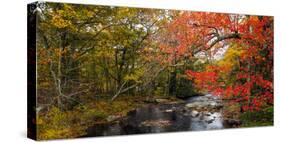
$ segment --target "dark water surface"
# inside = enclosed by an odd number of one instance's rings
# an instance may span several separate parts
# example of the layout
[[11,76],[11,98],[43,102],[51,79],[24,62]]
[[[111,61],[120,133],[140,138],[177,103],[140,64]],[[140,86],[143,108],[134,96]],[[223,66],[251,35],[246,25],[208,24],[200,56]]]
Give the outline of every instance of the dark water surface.
[[205,103],[210,103],[214,104],[218,98],[216,98],[210,95],[204,96],[198,96],[190,98],[185,102],[187,103],[174,104],[149,105],[145,107],[139,108],[133,111],[129,112],[127,116],[123,119],[117,122],[113,123],[95,125],[87,129],[87,134],[83,137],[104,136],[134,134],[155,133],[164,132],[187,131],[196,131],[205,130],[220,129],[224,128],[222,116],[221,109],[209,109],[199,110],[196,107],[191,109],[186,107],[187,104],[196,103],[200,104]]

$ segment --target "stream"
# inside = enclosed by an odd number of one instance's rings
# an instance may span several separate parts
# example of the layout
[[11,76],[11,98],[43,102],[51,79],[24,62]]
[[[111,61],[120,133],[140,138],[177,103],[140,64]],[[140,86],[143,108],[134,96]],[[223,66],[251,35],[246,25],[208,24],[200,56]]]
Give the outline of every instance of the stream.
[[208,94],[204,96],[198,96],[192,97],[188,99],[183,103],[169,104],[158,104],[148,105],[137,109],[128,113],[126,117],[114,123],[101,124],[92,126],[93,127],[88,128],[87,133],[88,134],[83,137],[104,136],[120,135],[135,134],[156,133],[165,132],[188,131],[198,131],[207,130],[222,129],[225,127],[223,123],[222,112],[222,105],[221,101],[218,97]]

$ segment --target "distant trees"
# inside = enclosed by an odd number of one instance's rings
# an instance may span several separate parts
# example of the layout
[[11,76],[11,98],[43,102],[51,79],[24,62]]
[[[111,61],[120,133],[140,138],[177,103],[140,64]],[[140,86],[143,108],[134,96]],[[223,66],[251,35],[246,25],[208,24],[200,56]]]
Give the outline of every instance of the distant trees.
[[38,55],[38,85],[39,103],[44,104],[50,102],[57,105],[60,108],[64,108],[69,102],[80,103],[79,96],[87,94],[90,96],[104,96],[111,95],[113,100],[120,94],[129,91],[133,94],[137,91],[146,90],[146,86],[156,78],[158,74],[153,74],[153,69],[158,70],[156,63],[151,61],[145,55],[147,50],[156,50],[150,45],[154,43],[150,38],[159,31],[166,18],[163,16],[165,11],[161,10],[137,9],[97,6],[84,6],[68,4],[63,4],[47,3],[38,13],[39,20],[38,23],[38,36],[37,47]]

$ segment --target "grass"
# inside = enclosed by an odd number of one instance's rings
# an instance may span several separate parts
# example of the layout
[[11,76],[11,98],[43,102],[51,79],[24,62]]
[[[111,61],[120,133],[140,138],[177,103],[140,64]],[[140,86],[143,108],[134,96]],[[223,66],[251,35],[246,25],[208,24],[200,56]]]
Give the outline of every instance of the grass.
[[274,115],[273,106],[268,106],[258,111],[249,111],[241,113],[239,104],[224,103],[224,107],[223,112],[224,119],[230,119],[239,120],[241,121],[241,125],[237,127],[250,127],[267,126],[273,126],[274,120],[273,113]]
[[259,111],[250,112],[246,112],[241,115],[240,118],[242,122],[242,126],[240,127],[248,127],[265,126],[273,126],[274,122],[273,107],[271,106],[269,107],[268,107]]

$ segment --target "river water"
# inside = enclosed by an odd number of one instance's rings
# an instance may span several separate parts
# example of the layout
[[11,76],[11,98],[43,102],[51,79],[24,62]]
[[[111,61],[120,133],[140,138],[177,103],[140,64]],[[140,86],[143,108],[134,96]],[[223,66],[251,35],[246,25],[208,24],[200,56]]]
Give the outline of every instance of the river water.
[[88,128],[87,133],[84,137],[104,136],[120,135],[135,134],[156,133],[165,132],[188,131],[196,131],[209,130],[220,129],[224,128],[221,107],[217,107],[220,99],[209,94],[204,96],[197,96],[187,99],[185,103],[172,104],[150,105],[137,109],[133,111],[129,112],[125,118],[115,123],[102,124],[91,126],[93,127]]

